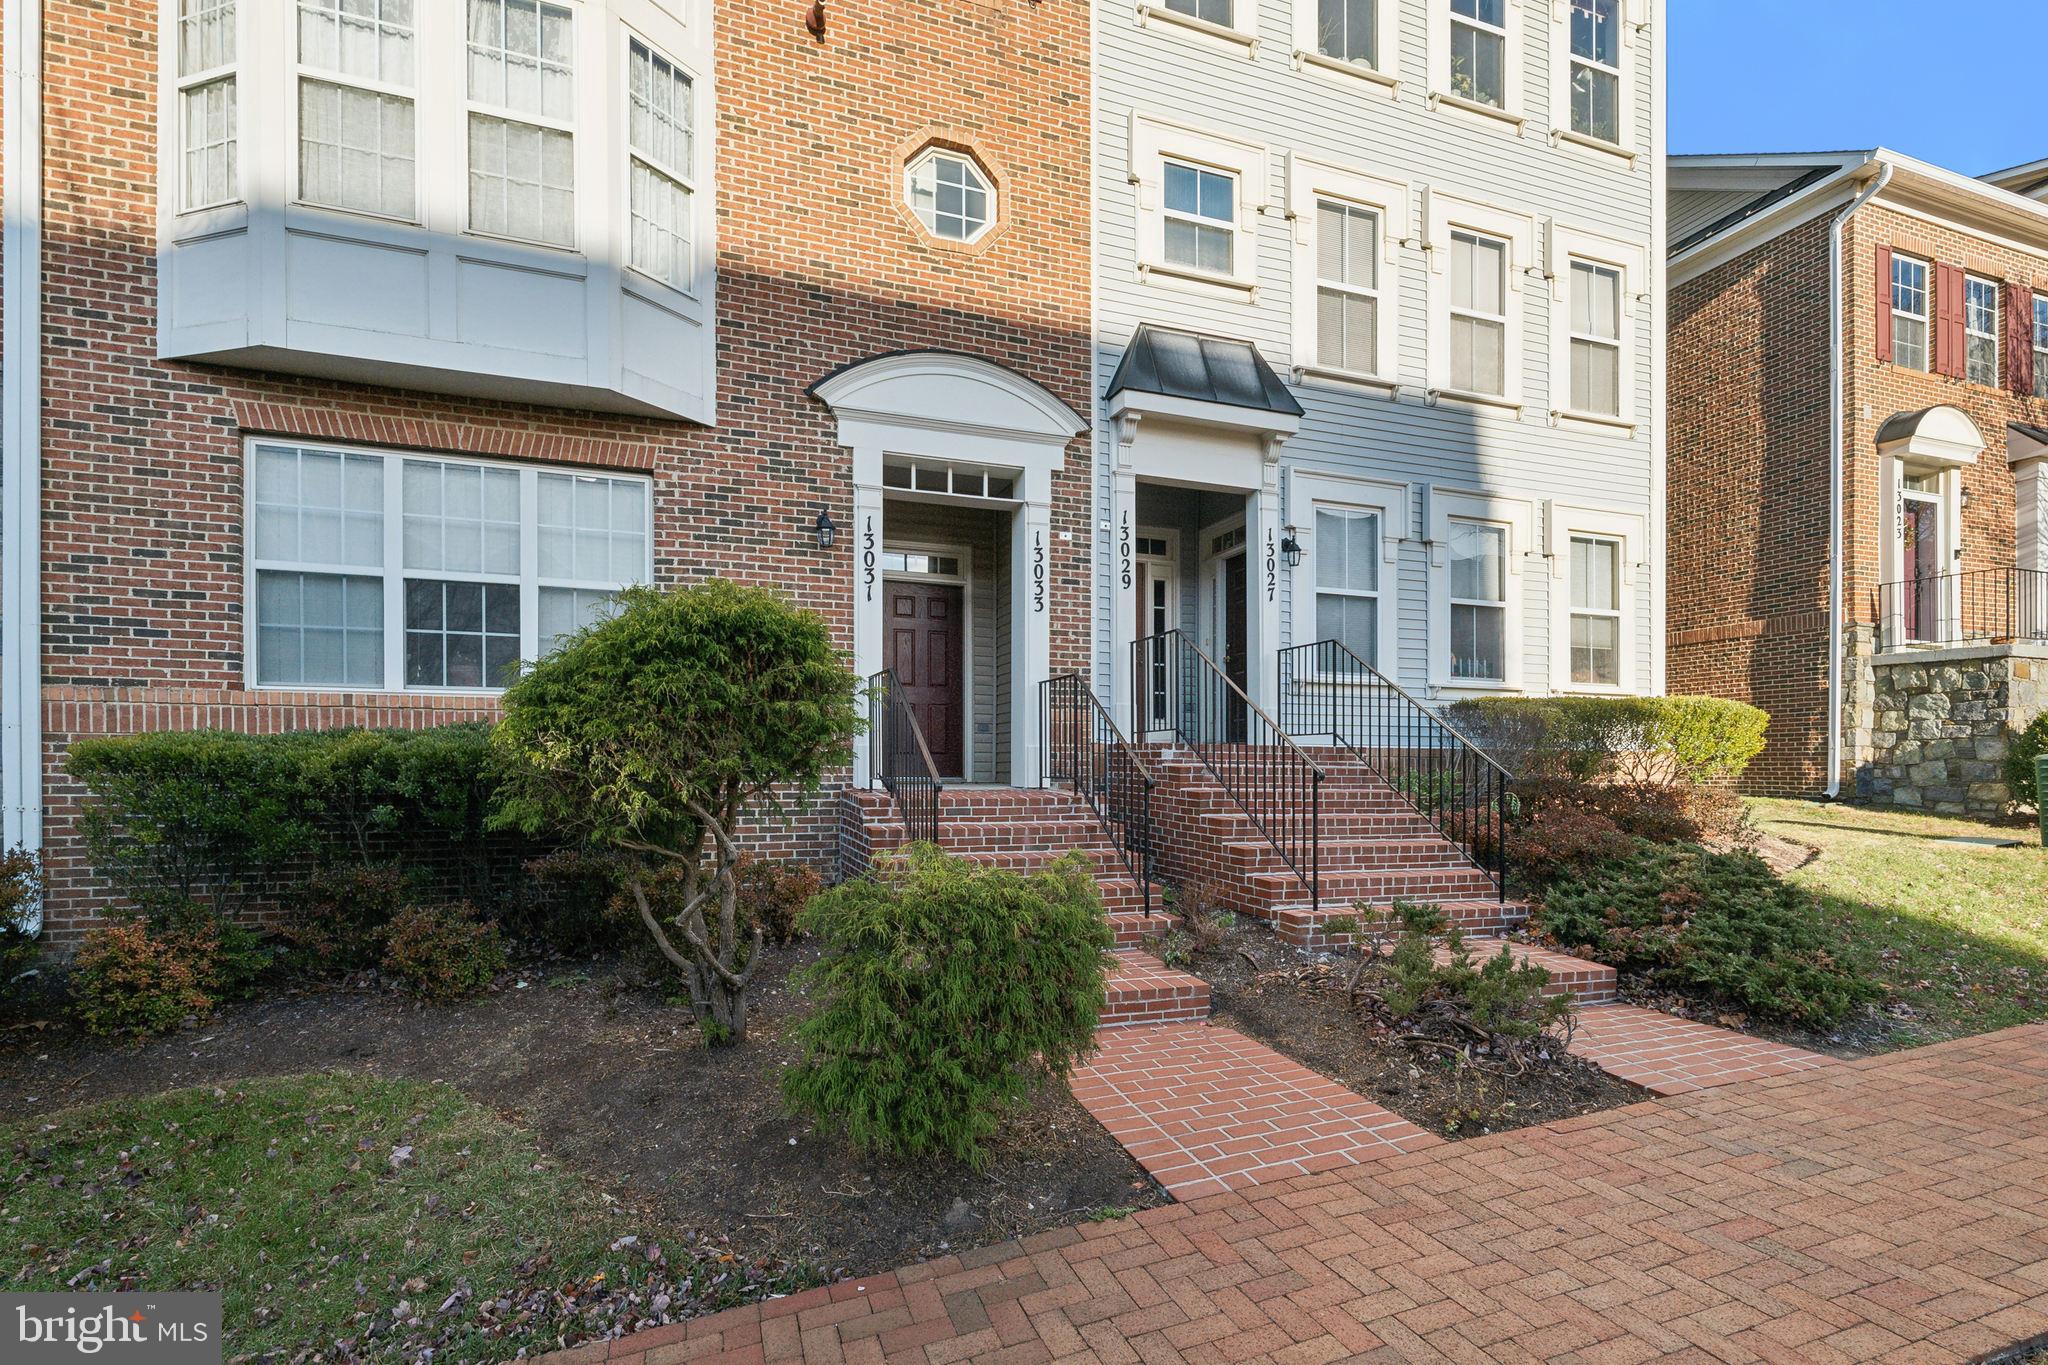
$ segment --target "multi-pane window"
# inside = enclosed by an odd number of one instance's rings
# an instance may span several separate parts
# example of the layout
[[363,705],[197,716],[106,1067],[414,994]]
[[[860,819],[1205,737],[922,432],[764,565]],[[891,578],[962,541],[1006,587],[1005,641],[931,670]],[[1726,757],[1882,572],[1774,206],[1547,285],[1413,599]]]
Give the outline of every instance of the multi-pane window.
[[1621,409],[1621,353],[1620,336],[1621,272],[1613,267],[1575,260],[1570,265],[1570,297],[1571,319],[1570,350],[1571,382],[1570,411],[1596,415],[1619,416]]
[[1225,27],[1231,26],[1234,20],[1233,0],[1163,0],[1165,9]]
[[1448,523],[1451,648],[1451,675],[1460,680],[1501,681],[1505,680],[1507,529],[1499,525],[1453,519]]
[[1507,0],[1450,0],[1450,91],[1460,98],[1504,109],[1506,102],[1507,34]]
[[1590,686],[1620,686],[1621,620],[1619,577],[1620,545],[1616,540],[1575,536],[1570,541],[1570,664],[1572,684]]
[[1898,366],[1925,371],[1929,368],[1928,346],[1930,293],[1929,288],[1929,268],[1925,262],[1894,253],[1892,261],[1892,358]]
[[1377,68],[1381,65],[1377,39],[1377,4],[1382,0],[1319,0],[1317,23],[1316,50],[1321,55],[1332,59]]
[[935,150],[913,164],[907,178],[909,206],[932,235],[948,241],[971,241],[978,237],[993,221],[993,191],[978,166],[966,156]]
[[1570,77],[1571,131],[1610,143],[1621,142],[1620,88],[1621,0],[1571,0],[1570,21],[1571,62]]
[[568,8],[535,0],[468,0],[468,82],[469,226],[475,232],[563,246],[574,245],[574,15]]
[[1315,219],[1317,364],[1360,374],[1379,373],[1379,215],[1373,211],[1340,201],[1318,200]]
[[297,11],[299,199],[313,204],[404,219],[416,217],[415,106],[414,96],[416,37],[413,0],[299,0]]
[[256,683],[267,686],[402,688],[492,688],[504,685],[517,660],[551,651],[562,637],[602,617],[618,588],[648,578],[648,488],[645,480],[554,473],[474,462],[257,443],[252,453],[251,529]]
[[237,0],[179,0],[177,15],[177,79],[181,145],[180,208],[189,211],[233,201],[239,196],[236,54]]
[[1966,378],[1972,382],[1989,386],[1999,385],[1999,287],[1996,282],[1975,277],[1967,277],[1965,287]]
[[1231,274],[1234,269],[1236,176],[1170,160],[1164,163],[1163,251],[1167,264],[1219,274]]
[[2033,396],[2048,398],[2048,296],[2037,296],[2032,303],[2032,344],[2034,364],[2033,375]]
[[693,286],[694,86],[691,78],[660,53],[634,37],[629,43],[628,62],[630,266],[679,289],[688,290]]
[[1452,388],[1463,392],[1499,396],[1506,392],[1507,286],[1508,244],[1502,240],[1464,231],[1453,231],[1450,244],[1451,258],[1450,339]]
[[[1368,666],[1378,667],[1377,647],[1379,630],[1381,545],[1380,514],[1376,512],[1317,507],[1314,542],[1316,593],[1316,639],[1339,641]],[[1343,655],[1337,654],[1339,672],[1343,670]]]

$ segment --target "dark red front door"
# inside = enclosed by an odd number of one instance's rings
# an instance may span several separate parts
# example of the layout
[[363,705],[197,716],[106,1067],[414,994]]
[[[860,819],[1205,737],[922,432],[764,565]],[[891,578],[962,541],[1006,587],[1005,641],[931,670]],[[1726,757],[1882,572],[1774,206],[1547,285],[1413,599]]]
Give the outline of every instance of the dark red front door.
[[930,749],[937,775],[945,779],[964,777],[964,721],[962,700],[963,596],[960,586],[894,581],[886,583],[885,606],[887,625],[886,662],[895,672]]
[[[1224,561],[1223,571],[1225,596],[1224,647],[1222,665],[1226,675],[1239,691],[1247,691],[1249,682],[1247,555],[1240,553]],[[1227,700],[1231,742],[1245,742],[1248,719],[1244,701],[1233,692]]]

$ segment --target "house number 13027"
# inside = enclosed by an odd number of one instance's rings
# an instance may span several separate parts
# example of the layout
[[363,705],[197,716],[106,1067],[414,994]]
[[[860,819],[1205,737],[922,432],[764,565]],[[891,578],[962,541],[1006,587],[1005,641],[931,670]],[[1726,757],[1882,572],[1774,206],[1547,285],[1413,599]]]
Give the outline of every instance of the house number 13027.
[[1276,548],[1272,530],[1269,527],[1266,538],[1264,562],[1267,602],[1277,601],[1277,567]]

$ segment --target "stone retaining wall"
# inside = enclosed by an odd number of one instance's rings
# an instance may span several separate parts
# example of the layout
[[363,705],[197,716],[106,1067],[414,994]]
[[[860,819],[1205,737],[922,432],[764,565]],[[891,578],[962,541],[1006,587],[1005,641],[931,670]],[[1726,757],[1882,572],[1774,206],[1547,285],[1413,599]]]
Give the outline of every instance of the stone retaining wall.
[[1876,803],[1981,818],[2003,817],[2011,805],[2002,773],[2010,737],[2048,709],[2048,648],[2040,645],[1998,645],[1852,658],[1849,697],[1857,715],[1851,727],[1856,797]]

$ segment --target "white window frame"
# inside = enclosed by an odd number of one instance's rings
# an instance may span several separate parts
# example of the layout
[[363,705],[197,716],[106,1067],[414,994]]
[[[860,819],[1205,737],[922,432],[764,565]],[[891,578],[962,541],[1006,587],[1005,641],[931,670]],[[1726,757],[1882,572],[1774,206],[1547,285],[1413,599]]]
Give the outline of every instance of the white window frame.
[[[905,163],[903,182],[904,203],[927,237],[946,246],[961,247],[977,244],[998,226],[1000,211],[999,188],[994,178],[973,154],[959,148],[943,145],[930,145]],[[986,204],[986,215],[980,226],[968,235],[956,238],[942,236],[918,214],[912,195],[914,178],[925,165],[943,159],[963,163],[980,183]]]
[[[1533,250],[1534,223],[1527,215],[1512,213],[1426,188],[1424,213],[1430,272],[1427,381],[1430,400],[1449,399],[1485,408],[1519,411],[1524,405],[1522,372],[1524,313],[1521,282],[1535,261]],[[1455,389],[1451,384],[1451,299],[1450,262],[1453,233],[1461,231],[1507,242],[1504,289],[1505,331],[1503,366],[1504,394],[1492,395]]]
[[1170,8],[1165,0],[1136,0],[1135,21],[1139,27],[1158,27],[1162,32],[1244,58],[1253,58],[1256,54],[1259,38],[1258,12],[1260,0],[1231,0],[1231,21],[1227,24],[1221,24]]
[[[1525,691],[1525,601],[1527,590],[1522,564],[1534,543],[1535,507],[1529,500],[1485,492],[1434,487],[1428,489],[1429,591],[1429,683],[1433,694],[1480,695]],[[1505,603],[1503,631],[1504,680],[1454,679],[1452,675],[1449,528],[1453,520],[1493,524],[1506,530]]]
[[[429,73],[425,65],[428,2],[416,0],[412,27],[414,48],[414,85],[408,88],[303,64],[299,57],[298,17],[301,0],[270,0],[285,7],[285,41],[288,51],[288,82],[285,95],[290,133],[286,152],[291,201],[296,207],[385,223],[418,224],[425,221],[424,177],[429,134],[424,121],[424,86]],[[307,199],[302,181],[303,149],[300,111],[302,90],[308,81],[405,100],[413,106],[413,214],[404,216],[354,207],[320,203]],[[466,42],[463,76],[466,83]]]
[[[619,164],[625,169],[617,206],[625,237],[620,264],[635,279],[694,298],[698,295],[704,257],[700,238],[705,224],[702,186],[706,139],[702,93],[708,87],[702,74],[637,25],[622,21],[618,26],[613,96],[619,109]],[[631,50],[635,41],[666,62],[690,81],[691,119],[691,165],[674,167],[634,149],[631,130]],[[686,280],[680,283],[648,273],[633,264],[630,235],[632,230],[631,193],[632,163],[638,161],[676,182],[689,193],[689,240],[691,263]]]
[[[1398,618],[1402,607],[1404,585],[1400,570],[1401,548],[1412,536],[1412,488],[1406,484],[1295,470],[1291,477],[1289,508],[1292,533],[1303,549],[1302,561],[1290,570],[1291,640],[1296,646],[1316,640],[1316,510],[1373,512],[1380,516],[1381,568],[1377,625],[1377,672],[1396,681],[1400,675]],[[1309,674],[1305,680],[1320,684],[1360,686],[1367,679]]]
[[[1965,326],[1964,355],[1964,376],[1967,382],[1987,387],[2002,388],[2004,375],[2003,312],[2004,308],[2003,287],[1999,281],[1980,274],[1966,273],[1964,277],[1963,315]],[[1986,378],[1978,378],[1970,372],[1969,354],[1971,341],[1986,338],[1992,342],[1991,374]],[[1971,291],[1978,287],[1988,288],[1991,292],[1990,327],[1988,332],[1977,329],[1972,321]]]
[[[1549,257],[1546,269],[1551,285],[1551,416],[1554,423],[1618,429],[1633,435],[1638,425],[1636,397],[1638,322],[1642,309],[1637,296],[1648,292],[1647,255],[1641,247],[1554,223],[1547,234]],[[1571,311],[1572,263],[1577,262],[1619,271],[1619,411],[1612,415],[1572,410],[1569,406],[1573,390]]]
[[[1134,115],[1130,135],[1131,158],[1129,175],[1137,193],[1137,270],[1142,281],[1215,296],[1253,302],[1257,287],[1257,227],[1261,210],[1268,204],[1268,158],[1266,146],[1230,136]],[[1230,273],[1210,272],[1167,263],[1164,252],[1164,167],[1169,160],[1236,177],[1236,228]]]
[[[1315,377],[1393,389],[1400,383],[1399,324],[1401,301],[1402,247],[1412,232],[1409,184],[1290,155],[1288,166],[1289,208],[1294,251],[1293,344],[1295,378]],[[1379,214],[1377,372],[1365,373],[1323,363],[1318,351],[1317,205],[1323,201],[1336,201]]]
[[[1452,14],[1450,0],[1427,0],[1428,13],[1429,91],[1427,102],[1431,109],[1446,109],[1462,115],[1476,115],[1498,128],[1508,127],[1519,133],[1526,121],[1523,114],[1522,71],[1524,48],[1523,6],[1540,0],[1505,0],[1503,35],[1503,104],[1495,106],[1454,94],[1451,79]],[[1462,24],[1472,23],[1461,16],[1455,22]]]
[[[1551,692],[1597,695],[1633,695],[1645,670],[1641,632],[1645,617],[1641,596],[1649,581],[1647,521],[1642,515],[1617,509],[1552,502],[1546,508],[1550,586]],[[1576,537],[1613,541],[1619,544],[1617,598],[1619,610],[1619,682],[1616,686],[1573,684],[1571,676],[1571,541]]]
[[1617,103],[1619,139],[1613,143],[1572,128],[1571,69],[1579,60],[1571,50],[1571,0],[1552,0],[1551,43],[1555,58],[1551,64],[1552,143],[1596,153],[1633,168],[1640,153],[1635,137],[1636,69],[1647,49],[1647,39],[1638,37],[1642,27],[1652,21],[1652,0],[1618,0],[1618,20],[1621,29],[1618,67],[1606,67],[1586,62],[1618,76]]
[[2035,398],[2048,398],[2048,294],[2036,294],[2032,301],[2032,336],[2031,341],[2034,364],[2032,393]]
[[1319,48],[1319,0],[1293,0],[1293,63],[1296,68],[1346,82],[1379,88],[1388,98],[1397,100],[1402,82],[1399,45],[1401,0],[1375,0],[1375,43],[1379,61],[1371,65],[1324,55]]
[[[625,585],[595,580],[552,577],[543,580],[539,572],[539,480],[544,474],[634,482],[643,486],[645,552],[640,583],[654,582],[654,486],[650,477],[608,469],[526,464],[422,450],[353,445],[312,438],[251,436],[244,439],[242,536],[244,548],[244,681],[250,690],[304,693],[348,692],[429,696],[497,696],[504,690],[497,687],[421,687],[405,685],[404,593],[407,576],[446,581],[519,584],[520,592],[520,660],[529,662],[539,655],[540,592],[543,587],[615,592]],[[257,558],[255,525],[257,449],[266,446],[379,458],[384,461],[383,562],[377,566],[329,566],[298,560]],[[384,679],[381,687],[340,683],[265,683],[259,681],[258,573],[267,571],[379,578],[383,587]],[[517,472],[520,480],[520,569],[517,575],[448,570],[408,570],[404,563],[404,462],[409,459]]]
[[[1931,262],[1913,254],[1894,250],[1892,254],[1892,277],[1887,286],[1890,291],[1888,315],[1893,329],[1889,347],[1893,365],[1927,374],[1933,372],[1936,345],[1934,311],[1935,270]],[[1919,322],[1923,329],[1921,365],[1908,365],[1899,360],[1896,321],[1900,317]],[[1922,274],[1921,295],[1924,310],[1916,313],[1898,307],[1897,273],[1901,264],[1918,267]]]
[[[461,151],[461,220],[465,234],[487,240],[513,243],[540,251],[583,253],[586,236],[585,205],[591,182],[586,166],[590,150],[586,111],[593,82],[592,55],[606,50],[593,44],[590,9],[578,0],[539,0],[543,4],[569,9],[573,49],[570,63],[573,86],[570,117],[565,119],[477,101],[469,92],[468,0],[460,0],[462,22],[456,48],[461,57],[461,83],[455,132]],[[469,184],[469,127],[473,115],[569,134],[571,141],[571,234],[568,243],[482,230],[473,224]],[[627,75],[622,66],[617,70],[619,105],[623,114]],[[619,148],[628,148],[628,134],[620,125]]]
[[[233,34],[234,58],[227,63],[186,75],[182,73],[182,31],[180,21],[180,0],[165,0],[160,83],[167,89],[165,128],[174,130],[173,137],[164,140],[173,144],[163,159],[169,169],[169,202],[175,205],[174,216],[185,216],[242,204],[247,197],[245,160],[248,140],[240,125],[249,92],[244,85],[244,63],[251,37],[250,7],[261,0],[237,0]],[[184,117],[187,93],[223,80],[233,82],[236,104],[234,139],[236,151],[231,172],[232,182],[226,197],[202,203],[186,203],[185,182],[186,127]]]

